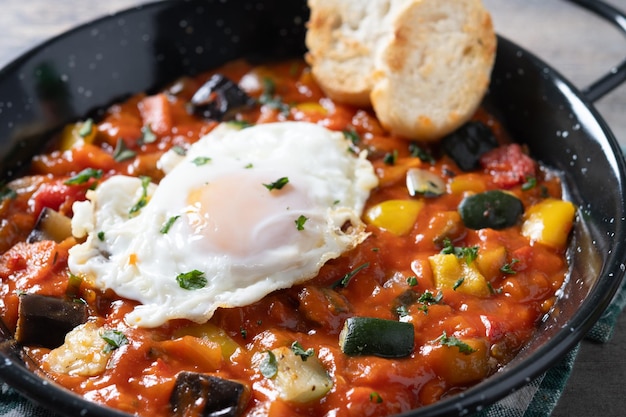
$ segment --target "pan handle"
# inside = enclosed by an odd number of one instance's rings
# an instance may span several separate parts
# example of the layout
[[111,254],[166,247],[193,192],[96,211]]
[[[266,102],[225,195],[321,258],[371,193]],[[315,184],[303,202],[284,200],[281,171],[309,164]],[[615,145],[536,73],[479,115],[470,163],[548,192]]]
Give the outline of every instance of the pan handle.
[[[626,81],[626,59],[618,65],[612,68],[609,72],[589,86],[583,89],[582,92],[590,101],[595,102],[616,88],[621,84]],[[569,0],[569,1],[589,10],[614,25],[626,35],[626,14],[614,7],[600,0]]]

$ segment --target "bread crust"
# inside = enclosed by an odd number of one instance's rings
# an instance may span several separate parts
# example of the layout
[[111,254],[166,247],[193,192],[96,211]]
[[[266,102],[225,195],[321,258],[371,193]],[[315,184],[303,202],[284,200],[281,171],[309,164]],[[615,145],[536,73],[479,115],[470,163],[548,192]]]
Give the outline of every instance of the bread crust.
[[487,90],[496,52],[496,37],[490,15],[480,0],[309,0],[311,15],[307,37],[308,54],[306,58],[316,79],[324,91],[335,100],[360,106],[372,106],[384,128],[396,135],[413,140],[434,141],[453,131],[473,116]]

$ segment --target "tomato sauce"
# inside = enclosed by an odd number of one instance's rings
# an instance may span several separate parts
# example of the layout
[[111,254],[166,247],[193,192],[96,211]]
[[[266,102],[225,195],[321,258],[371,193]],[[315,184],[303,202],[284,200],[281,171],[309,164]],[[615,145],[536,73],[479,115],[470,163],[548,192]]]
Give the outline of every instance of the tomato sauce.
[[[183,77],[156,95],[139,94],[110,108],[88,133],[76,134],[85,121],[69,126],[55,139],[53,150],[34,157],[29,174],[6,185],[16,194],[0,202],[0,314],[10,329],[16,329],[19,294],[25,292],[63,297],[70,293],[86,303],[91,321],[101,327],[120,330],[128,341],[112,351],[105,368],[93,376],[72,375],[50,369],[45,360],[51,349],[25,345],[26,351],[52,380],[93,401],[137,415],[160,417],[172,416],[170,397],[180,371],[193,371],[241,382],[249,394],[243,413],[249,416],[318,416],[323,415],[370,416],[390,415],[426,405],[462,391],[489,376],[513,358],[533,336],[538,322],[550,311],[567,276],[566,247],[544,244],[523,234],[525,218],[505,229],[486,228],[475,230],[465,227],[457,209],[465,196],[499,188],[517,197],[526,209],[548,199],[561,200],[561,186],[558,177],[532,160],[520,145],[511,145],[505,131],[493,117],[480,109],[474,118],[490,127],[500,146],[481,158],[479,169],[465,173],[437,145],[413,143],[385,133],[371,110],[350,107],[326,98],[301,60],[254,67],[240,60],[196,78]],[[43,207],[50,207],[71,218],[73,202],[84,199],[87,190],[117,173],[136,176],[147,175],[156,183],[163,175],[155,163],[164,152],[174,146],[187,147],[217,126],[217,122],[190,114],[188,104],[195,91],[216,71],[237,82],[271,83],[284,107],[271,102],[240,111],[234,116],[239,122],[258,123],[291,120],[316,122],[332,130],[353,132],[355,150],[367,150],[380,182],[369,198],[365,212],[386,201],[409,200],[424,202],[407,232],[397,234],[368,221],[369,238],[355,249],[324,265],[318,276],[304,284],[270,294],[258,302],[242,308],[219,309],[207,325],[176,320],[154,329],[129,327],[122,319],[137,303],[91,287],[86,281],[72,284],[67,266],[68,249],[77,242],[71,236],[62,242],[24,243]],[[258,365],[259,354],[296,342],[306,349],[311,347],[332,381],[332,388],[320,398],[304,402],[282,400]],[[374,317],[411,323],[414,329],[414,348],[409,356],[398,358],[344,355],[338,341],[347,317]],[[484,279],[488,292],[464,291],[462,279],[453,286],[440,285],[435,257],[447,247],[475,249],[475,259],[457,258],[460,269],[465,261]],[[409,197],[404,179],[409,168],[425,169],[446,181],[446,191],[440,196]],[[103,178],[76,185],[64,183],[85,168],[103,169]],[[417,144],[434,159],[421,159],[413,153]],[[263,93],[261,87],[248,93],[258,99]],[[352,272],[348,284],[335,285]],[[83,143],[67,145],[78,138]],[[122,150],[131,157],[119,157]]]

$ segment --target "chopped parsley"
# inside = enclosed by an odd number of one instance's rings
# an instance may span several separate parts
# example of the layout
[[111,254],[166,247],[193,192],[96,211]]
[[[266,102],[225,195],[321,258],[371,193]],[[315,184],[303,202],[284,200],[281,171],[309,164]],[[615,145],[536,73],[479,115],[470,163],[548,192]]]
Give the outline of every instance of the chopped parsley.
[[105,235],[104,231],[101,231],[97,233],[97,237],[100,241],[104,241],[105,239]]
[[110,352],[128,343],[128,339],[121,331],[117,330],[109,330],[104,331],[101,335],[101,337],[107,344],[104,349],[106,353]]
[[144,125],[141,130],[142,136],[141,140],[140,140],[142,144],[148,144],[153,143],[156,141],[157,137],[155,133],[154,133],[149,125]]
[[462,341],[454,336],[448,336],[445,331],[441,335],[438,340],[441,345],[451,347],[457,347],[461,353],[468,355],[476,351],[476,350],[466,343]]
[[140,176],[141,181],[142,193],[138,201],[135,205],[130,208],[129,213],[131,216],[135,215],[147,204],[148,200],[147,191],[148,191],[148,187],[151,181],[151,178],[147,176]]
[[429,306],[434,304],[438,304],[443,300],[443,295],[440,290],[435,296],[431,291],[426,291],[420,295],[417,301],[423,305],[417,308],[420,310],[425,313],[423,314],[428,314]]
[[229,125],[239,129],[242,129],[253,126],[253,124],[247,121],[243,120],[231,120],[224,123],[227,123]]
[[83,138],[84,138],[88,136],[92,133],[93,125],[93,120],[90,118],[83,122],[78,132],[79,136]]
[[366,262],[353,270],[344,275],[343,277],[332,285],[332,288],[346,288],[352,278],[358,273],[362,270],[368,267],[369,267],[369,262]]
[[181,288],[188,290],[194,290],[204,288],[207,284],[207,280],[202,271],[197,270],[193,270],[188,272],[179,274],[176,278],[176,280]]
[[456,255],[459,259],[464,259],[468,265],[476,259],[478,254],[478,246],[470,247],[455,247],[447,237],[444,241],[444,246],[440,253],[445,254],[452,254]]
[[240,333],[241,337],[245,340],[247,339],[247,330],[242,326],[240,326]]
[[370,401],[370,402],[377,403],[379,404],[383,402],[383,399],[379,393],[375,392],[371,392],[369,397]]
[[418,284],[418,282],[417,277],[413,276],[407,278],[407,284],[412,287],[417,286]]
[[5,184],[4,183],[0,183],[0,201],[2,201],[6,199],[14,199],[18,196],[17,195],[16,191],[12,189]]
[[308,218],[303,215],[300,215],[295,221],[296,227],[298,231],[300,231],[304,230],[304,225],[308,219]]
[[172,151],[181,156],[185,156],[187,151],[186,150],[186,149],[181,146],[177,145],[176,145],[171,148]]
[[353,129],[348,129],[350,130],[343,130],[342,132],[345,138],[349,140],[352,144],[356,146],[360,143],[361,139],[360,135]]
[[98,179],[102,177],[103,171],[99,169],[90,168],[86,168],[74,176],[70,178],[63,183],[66,185],[78,185],[83,184],[87,182],[92,179]]
[[200,156],[195,158],[191,161],[194,165],[199,166],[204,165],[211,161],[211,158],[209,157],[204,157]]
[[455,282],[452,288],[454,290],[458,289],[463,283],[465,279],[466,278],[461,277]]
[[294,354],[301,357],[302,361],[305,361],[310,357],[314,355],[314,350],[313,348],[309,348],[305,350],[299,342],[295,341],[291,344],[291,349]]
[[283,188],[289,181],[288,177],[282,177],[277,180],[271,183],[267,184],[263,184],[267,189],[271,191],[274,190],[279,190]]
[[511,260],[511,262],[504,265],[500,268],[500,271],[506,274],[510,274],[512,275],[517,273],[517,272],[514,268],[513,270],[513,265],[521,261],[518,261],[520,260],[515,258]]
[[260,103],[269,107],[269,108],[278,110],[281,114],[287,115],[290,110],[290,106],[282,101],[282,98],[276,95],[276,86],[273,80],[266,76],[263,80],[263,92],[260,97],[259,100]]
[[389,166],[395,165],[396,162],[398,157],[398,151],[394,149],[392,152],[386,153],[383,159],[383,162],[387,165],[391,165]]
[[160,233],[163,234],[167,234],[174,223],[180,216],[181,215],[177,215],[171,217],[164,223],[160,229]]
[[253,168],[254,165],[251,163],[249,163],[244,166],[245,169],[249,169]]
[[260,363],[259,366],[262,375],[267,378],[271,378],[275,377],[278,371],[278,366],[276,357],[274,353],[270,351],[266,351],[266,355]]
[[116,146],[114,150],[113,157],[116,162],[121,162],[130,159],[134,158],[137,153],[127,148],[125,141],[121,138],[119,138],[116,143]]
[[522,184],[521,188],[523,191],[527,191],[532,189],[536,187],[537,183],[537,179],[534,177],[527,177],[526,180],[526,182]]
[[412,141],[409,145],[409,151],[411,156],[419,158],[421,161],[431,163],[429,164],[434,164],[436,161],[434,157],[423,149],[416,143]]

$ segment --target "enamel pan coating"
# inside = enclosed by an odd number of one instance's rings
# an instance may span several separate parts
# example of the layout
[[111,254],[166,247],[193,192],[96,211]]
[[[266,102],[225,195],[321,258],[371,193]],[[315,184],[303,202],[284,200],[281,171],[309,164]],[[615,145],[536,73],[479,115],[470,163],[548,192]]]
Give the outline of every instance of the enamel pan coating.
[[[18,174],[34,154],[40,152],[48,137],[68,122],[98,116],[106,106],[141,91],[153,92],[182,75],[193,75],[233,59],[243,57],[260,60],[302,55],[308,11],[304,0],[244,0],[240,1],[191,0],[157,2],[100,19],[56,37],[28,52],[0,71],[0,174],[5,181]],[[505,39],[499,38],[496,63],[484,105],[496,114],[515,139],[528,145],[532,156],[561,171],[571,199],[578,207],[578,220],[569,254],[572,266],[569,280],[553,312],[542,324],[533,342],[504,369],[471,389],[430,406],[405,413],[403,417],[465,415],[489,405],[527,384],[564,356],[587,332],[609,303],[623,279],[626,232],[624,225],[625,201],[625,164],[616,140],[593,106],[593,101],[614,88],[626,78],[626,64],[622,64],[583,93],[534,55]],[[10,334],[0,326],[0,377],[27,397],[63,415],[112,417],[128,415],[89,402],[28,370]],[[626,18],[604,3],[586,0],[574,1],[601,15],[626,32]]]

